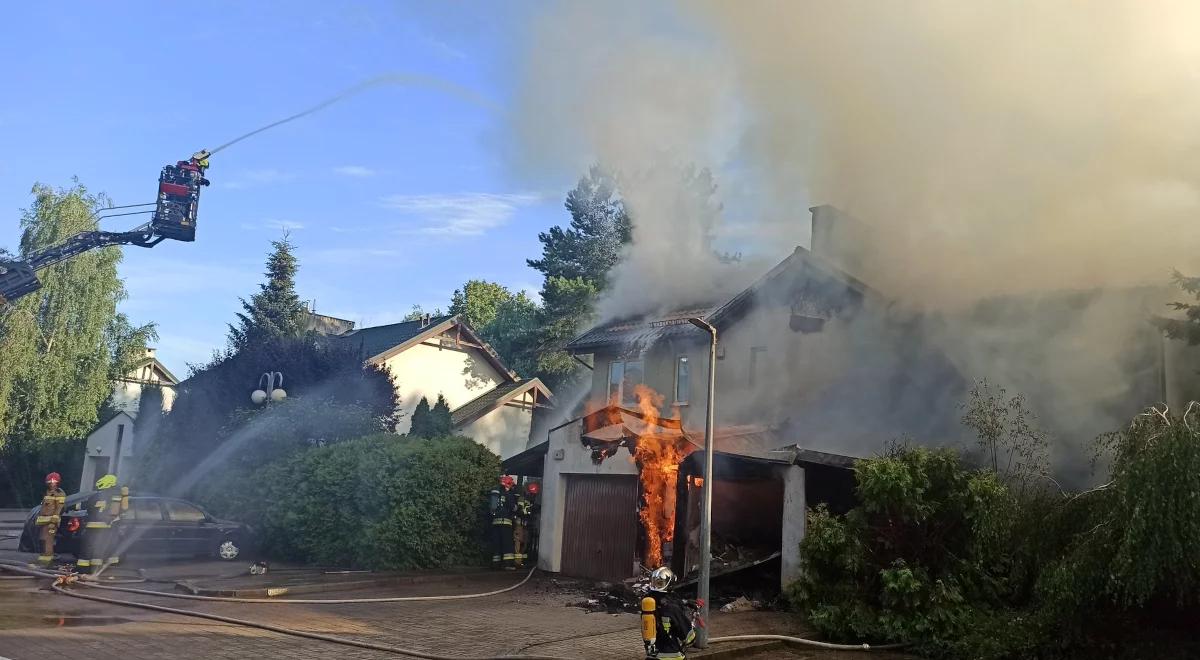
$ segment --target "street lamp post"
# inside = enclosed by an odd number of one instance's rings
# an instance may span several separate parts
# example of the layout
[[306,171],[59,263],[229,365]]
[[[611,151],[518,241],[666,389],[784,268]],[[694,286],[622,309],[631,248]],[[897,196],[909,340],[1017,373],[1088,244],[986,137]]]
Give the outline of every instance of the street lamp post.
[[283,380],[283,374],[280,372],[266,372],[260,377],[259,388],[252,392],[251,397],[251,401],[257,405],[262,405],[269,401],[282,401],[286,396],[286,391],[282,388]]
[[[698,599],[702,602],[701,613],[703,620],[707,623],[709,619],[709,600],[711,569],[711,530],[713,475],[713,445],[715,386],[716,375],[715,366],[717,354],[717,332],[714,326],[700,318],[688,318],[689,322],[708,333],[710,337],[708,372],[708,383],[705,428],[704,462],[700,540],[700,550],[701,570],[698,588]],[[708,633],[707,627],[701,627],[697,634],[697,646],[702,649],[707,645]]]

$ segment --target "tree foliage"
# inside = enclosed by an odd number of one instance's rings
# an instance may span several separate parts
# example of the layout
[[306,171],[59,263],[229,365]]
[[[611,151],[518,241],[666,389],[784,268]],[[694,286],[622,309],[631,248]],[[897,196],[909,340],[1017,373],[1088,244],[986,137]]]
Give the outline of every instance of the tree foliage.
[[1048,442],[1045,432],[1038,428],[1036,415],[1029,410],[1027,402],[1021,392],[1009,397],[1006,388],[992,385],[985,378],[975,383],[969,393],[969,400],[963,407],[962,423],[977,432],[977,444],[987,464],[1001,479],[1024,490],[1037,480],[1048,475]]
[[229,325],[229,348],[236,351],[278,337],[293,337],[304,333],[306,325],[306,309],[295,289],[295,277],[299,266],[293,252],[294,246],[285,238],[272,242],[273,249],[266,262],[265,281],[259,285],[260,290],[251,296],[250,300],[241,299],[243,311],[237,314],[238,325]]
[[[1194,404],[1179,418],[1151,408],[1124,429],[1100,438],[1099,448],[1110,459],[1111,481],[1075,495],[1034,489],[1013,490],[992,469],[970,470],[950,450],[904,449],[859,463],[855,470],[860,505],[841,518],[820,507],[811,513],[803,546],[804,575],[791,589],[792,597],[819,630],[841,640],[907,642],[926,655],[960,658],[1156,657],[1193,658],[1200,649],[1191,633],[1200,604],[1200,566],[1194,551],[1200,543],[1200,509],[1194,504],[1200,485],[1200,405]],[[988,428],[1003,429],[1011,400],[1001,395],[989,407]]]
[[[332,407],[344,407],[367,420],[372,431],[392,430],[398,403],[390,375],[384,366],[364,365],[356,346],[310,334],[297,337],[275,337],[233,353],[217,356],[212,362],[195,370],[177,389],[178,393],[170,413],[163,416],[155,433],[147,438],[148,446],[142,457],[144,467],[138,470],[141,488],[168,487],[213,455],[236,451],[226,444],[256,417],[250,397],[264,371],[283,372],[289,398]],[[289,410],[289,406],[268,405],[271,410]],[[333,415],[332,408],[325,408],[325,414]],[[357,430],[346,437],[363,434]]]
[[430,414],[431,425],[431,433],[430,437],[446,437],[450,435],[451,429],[451,412],[447,401],[443,395],[439,394]]
[[523,291],[514,293],[500,284],[483,280],[470,280],[453,293],[449,311],[450,315],[461,315],[496,351],[507,364],[519,374],[532,375],[537,372],[536,353],[536,338],[538,307]]
[[426,316],[435,317],[439,317],[443,315],[441,308],[436,308],[431,312],[428,313],[424,311],[422,307],[414,304],[410,312],[403,317],[402,321],[406,322],[411,321],[416,321],[420,320]]
[[[126,294],[116,270],[122,254],[117,247],[96,249],[39,272],[42,288],[0,311],[0,432],[0,443],[19,440],[30,446],[83,436],[95,426],[99,409],[111,393],[112,379],[126,372],[143,353],[147,342],[156,338],[153,325],[133,326],[116,308]],[[97,229],[94,211],[108,201],[101,196],[91,195],[79,182],[64,190],[41,185],[33,187],[34,203],[21,214],[21,256],[62,241],[77,233]]]
[[[1172,309],[1185,313],[1183,318],[1156,317],[1154,321],[1166,334],[1169,338],[1183,340],[1190,345],[1200,344],[1200,303],[1175,302],[1168,304]],[[1188,277],[1177,271],[1173,271],[1173,282],[1184,292],[1200,301],[1200,277]]]
[[414,410],[408,435],[410,437],[427,439],[448,436],[451,431],[451,417],[449,405],[443,395],[439,394],[434,405],[431,408],[427,397],[422,397]]
[[423,438],[427,438],[432,437],[432,430],[431,407],[427,398],[423,396],[416,406],[412,415],[408,435],[412,437]]

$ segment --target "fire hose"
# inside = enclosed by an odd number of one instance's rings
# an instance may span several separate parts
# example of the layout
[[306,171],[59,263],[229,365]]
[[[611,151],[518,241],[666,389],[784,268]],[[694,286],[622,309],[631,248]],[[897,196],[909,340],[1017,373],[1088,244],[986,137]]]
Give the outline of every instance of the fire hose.
[[[557,656],[506,655],[502,656],[446,656],[289,628],[250,620],[118,599],[87,595],[63,588],[59,583],[69,575],[29,568],[15,561],[0,559],[0,568],[29,577],[45,577],[57,580],[51,588],[57,593],[76,598],[205,619],[257,628],[282,634],[431,660],[567,660]],[[475,594],[356,599],[268,599],[200,596],[103,585],[83,580],[74,579],[69,582],[92,588],[161,597],[209,601],[254,603],[337,604],[455,600],[490,596],[511,591],[527,583],[537,568],[531,570],[519,583],[502,589]],[[784,635],[740,635],[710,638],[707,642],[711,644],[745,641],[781,641],[831,650],[853,651],[895,649],[906,645],[896,644],[872,646],[868,644],[837,644]]]

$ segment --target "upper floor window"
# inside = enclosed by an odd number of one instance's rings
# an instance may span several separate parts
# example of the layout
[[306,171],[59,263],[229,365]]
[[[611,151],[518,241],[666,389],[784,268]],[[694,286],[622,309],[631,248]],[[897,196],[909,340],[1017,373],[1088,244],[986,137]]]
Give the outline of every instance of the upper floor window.
[[635,390],[636,386],[642,384],[644,380],[644,364],[642,360],[613,361],[609,365],[608,402],[619,402],[625,404],[631,404],[636,402]]
[[763,373],[766,368],[766,346],[753,346],[751,352],[749,366],[749,386],[752,387],[761,382]]
[[675,403],[680,404],[687,404],[689,399],[690,385],[690,365],[688,356],[679,356],[676,358],[675,371]]

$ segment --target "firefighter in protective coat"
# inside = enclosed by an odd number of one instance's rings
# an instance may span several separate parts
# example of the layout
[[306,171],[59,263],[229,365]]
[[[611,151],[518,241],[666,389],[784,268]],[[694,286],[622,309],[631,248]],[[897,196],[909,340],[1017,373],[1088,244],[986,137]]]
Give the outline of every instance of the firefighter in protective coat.
[[119,517],[121,505],[121,495],[116,487],[117,481],[115,475],[107,474],[98,479],[95,484],[96,491],[86,499],[87,520],[82,538],[82,547],[77,560],[77,567],[81,573],[97,573],[103,566],[108,555],[112,538],[113,524]]
[[60,517],[65,507],[66,494],[59,486],[62,477],[56,472],[51,472],[46,476],[45,481],[47,488],[41,504],[41,508],[35,522],[40,529],[41,553],[36,561],[42,568],[47,568],[53,563],[55,538],[60,521]]
[[527,493],[514,488],[516,501],[514,509],[514,563],[517,568],[524,568],[524,562],[528,559],[529,545],[529,531],[533,510],[533,504]]
[[650,578],[650,590],[641,602],[641,612],[642,634],[647,660],[681,660],[685,658],[684,650],[695,641],[696,633],[691,621],[680,600],[666,592],[675,578],[672,571],[664,566],[652,572]]
[[493,543],[492,564],[494,568],[503,568],[507,570],[515,570],[514,529],[513,522],[517,501],[513,489],[515,482],[511,476],[505,475],[500,477],[500,485],[491,491],[489,504],[492,517],[491,523]]

